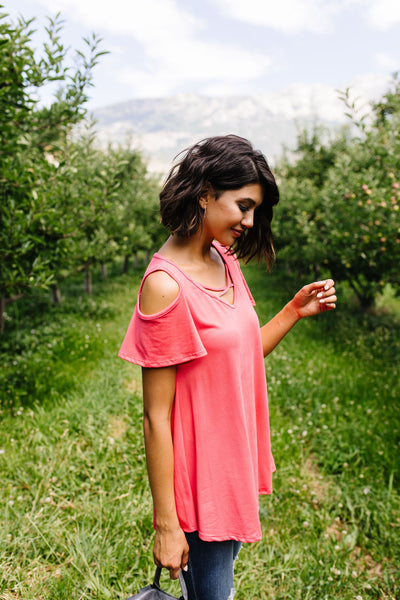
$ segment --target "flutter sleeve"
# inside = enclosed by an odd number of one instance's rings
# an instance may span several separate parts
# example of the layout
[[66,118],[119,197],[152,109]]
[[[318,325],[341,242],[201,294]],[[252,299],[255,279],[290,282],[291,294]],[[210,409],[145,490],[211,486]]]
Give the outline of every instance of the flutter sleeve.
[[143,314],[139,307],[139,298],[118,356],[123,359],[144,367],[165,367],[187,362],[207,354],[181,290],[178,295],[168,307],[160,312],[150,315]]

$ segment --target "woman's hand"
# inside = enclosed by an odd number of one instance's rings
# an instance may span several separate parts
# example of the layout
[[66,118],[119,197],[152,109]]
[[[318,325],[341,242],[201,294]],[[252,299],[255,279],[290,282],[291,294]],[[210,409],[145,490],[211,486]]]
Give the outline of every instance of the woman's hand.
[[335,309],[337,299],[333,279],[327,279],[327,280],[315,282],[305,286],[299,290],[290,303],[292,307],[296,312],[299,318],[313,316],[325,311]]
[[179,576],[179,569],[186,570],[189,553],[189,547],[184,532],[179,527],[172,530],[157,529],[154,544],[153,551],[154,561],[157,566],[167,568],[170,572],[171,579],[177,579]]
[[261,329],[261,338],[264,357],[270,353],[297,322],[301,318],[315,315],[327,310],[331,310],[335,308],[337,299],[335,293],[334,282],[331,278],[326,280],[312,283],[303,287],[285,307],[266,324]]

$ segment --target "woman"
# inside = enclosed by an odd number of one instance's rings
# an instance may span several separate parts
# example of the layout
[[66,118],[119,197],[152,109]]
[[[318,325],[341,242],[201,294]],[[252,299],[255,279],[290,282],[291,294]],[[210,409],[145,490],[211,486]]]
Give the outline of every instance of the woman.
[[273,209],[279,198],[278,188],[264,156],[245,139],[230,135],[206,139],[190,148],[171,171],[160,194],[161,218],[171,235],[152,260],[143,279],[134,315],[121,348],[120,357],[142,366],[144,411],[144,431],[148,472],[154,505],[155,528],[154,557],[156,565],[168,568],[174,580],[183,569],[190,600],[226,600],[233,596],[233,564],[242,542],[253,542],[262,538],[258,510],[258,495],[272,493],[272,474],[275,468],[270,446],[267,393],[265,379],[264,359],[299,319],[335,308],[336,297],[333,280],[315,282],[302,288],[272,320],[260,328],[254,309],[254,301],[242,275],[237,258],[265,260],[270,267],[274,257],[271,228]]

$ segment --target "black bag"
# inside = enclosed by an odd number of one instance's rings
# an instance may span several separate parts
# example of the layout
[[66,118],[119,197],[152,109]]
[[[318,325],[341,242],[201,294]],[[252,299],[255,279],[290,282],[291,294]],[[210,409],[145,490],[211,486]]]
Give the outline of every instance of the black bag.
[[187,600],[187,591],[184,579],[181,572],[179,575],[179,579],[181,587],[182,592],[182,596],[178,599],[176,597],[169,594],[161,589],[160,584],[160,580],[161,568],[157,566],[156,570],[153,583],[148,585],[140,590],[136,595],[131,596],[126,600],[166,600],[170,599],[177,600]]

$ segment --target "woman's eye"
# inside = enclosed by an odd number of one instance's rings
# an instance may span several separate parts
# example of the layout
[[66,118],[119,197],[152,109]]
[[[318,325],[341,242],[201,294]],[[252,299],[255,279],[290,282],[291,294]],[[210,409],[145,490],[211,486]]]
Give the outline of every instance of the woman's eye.
[[246,205],[239,204],[239,208],[243,213],[248,211],[249,209],[250,208]]

